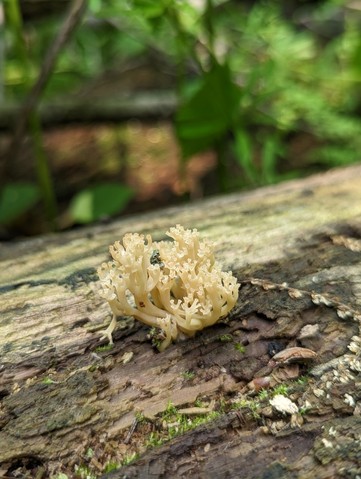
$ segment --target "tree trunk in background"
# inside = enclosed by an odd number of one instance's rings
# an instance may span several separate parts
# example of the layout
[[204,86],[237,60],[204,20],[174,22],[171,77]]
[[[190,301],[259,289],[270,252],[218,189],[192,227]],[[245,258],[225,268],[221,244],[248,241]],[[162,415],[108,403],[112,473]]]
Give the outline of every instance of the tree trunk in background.
[[[48,477],[60,471],[73,478],[79,465],[107,478],[138,477],[189,477],[298,478],[355,477],[361,473],[360,439],[361,419],[360,361],[361,279],[361,165],[283,184],[128,218],[67,233],[0,245],[0,296],[0,475],[13,478],[19,471],[26,477]],[[202,236],[216,242],[216,257],[225,269],[232,269],[241,283],[239,300],[229,319],[199,333],[195,338],[172,345],[163,353],[154,352],[147,338],[147,328],[132,320],[122,321],[114,335],[114,349],[99,350],[99,332],[111,318],[108,307],[97,294],[96,267],[106,259],[108,246],[127,232],[151,233],[155,240],[163,239],[166,229],[177,223],[199,230]],[[166,438],[168,432],[182,424],[168,425],[169,403],[183,411],[182,418],[209,416],[210,421],[186,432],[156,448],[152,447],[155,437]],[[269,403],[273,393],[252,393],[256,381],[268,381],[299,408],[291,414],[279,412]],[[295,346],[315,351],[319,355],[314,362],[305,364],[301,357],[305,350],[299,350],[295,357],[276,366],[270,357],[277,351]],[[132,463],[112,472],[105,473],[105,464],[126,462],[136,452],[141,456]]]

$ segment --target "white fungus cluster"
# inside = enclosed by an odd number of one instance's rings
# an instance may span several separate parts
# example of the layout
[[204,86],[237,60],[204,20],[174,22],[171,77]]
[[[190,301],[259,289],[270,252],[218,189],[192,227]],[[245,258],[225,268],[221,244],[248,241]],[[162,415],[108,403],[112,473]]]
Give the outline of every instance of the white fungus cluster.
[[163,350],[182,333],[191,337],[199,330],[212,325],[229,312],[236,304],[239,286],[231,272],[222,272],[215,262],[212,243],[205,240],[201,241],[197,230],[188,230],[177,224],[166,233],[173,241],[153,242],[150,235],[144,236],[136,233],[124,235],[122,243],[118,241],[109,247],[113,260],[100,266],[98,273],[101,283],[100,295],[109,302],[114,317],[106,333],[112,342],[112,332],[115,328],[117,316],[132,316],[147,325],[162,330],[164,339],[158,349]]
[[281,394],[277,394],[270,400],[270,404],[278,411],[284,414],[293,414],[297,413],[299,409],[298,409],[297,405],[288,398]]

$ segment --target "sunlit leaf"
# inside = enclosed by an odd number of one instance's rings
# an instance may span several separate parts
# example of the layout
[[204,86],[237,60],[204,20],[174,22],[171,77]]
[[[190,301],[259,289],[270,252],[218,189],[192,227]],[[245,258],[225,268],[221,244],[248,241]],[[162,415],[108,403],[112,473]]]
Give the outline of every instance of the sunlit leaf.
[[122,211],[132,197],[133,195],[133,190],[125,185],[114,183],[105,183],[103,184],[98,184],[92,187],[82,190],[73,197],[70,206],[70,213],[74,221],[81,223],[89,223],[97,220],[101,218],[111,216]]
[[17,183],[8,183],[0,193],[0,224],[7,224],[28,210],[38,201],[40,194],[37,186],[30,183],[21,182]]
[[228,65],[221,65],[215,62],[211,70],[203,75],[202,81],[192,96],[188,94],[176,115],[176,132],[181,145],[184,156],[189,156],[212,146],[218,139],[222,137],[231,126],[239,113],[239,102],[241,94],[240,88],[233,82]]
[[166,7],[166,2],[158,0],[159,1],[149,0],[132,0],[132,3],[135,8],[139,9],[139,12],[147,18],[151,19],[162,16]]

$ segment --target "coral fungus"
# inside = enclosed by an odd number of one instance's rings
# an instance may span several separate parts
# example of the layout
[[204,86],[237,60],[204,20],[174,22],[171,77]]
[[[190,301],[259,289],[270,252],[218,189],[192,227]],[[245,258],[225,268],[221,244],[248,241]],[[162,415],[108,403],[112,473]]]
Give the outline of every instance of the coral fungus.
[[166,233],[173,241],[153,242],[150,235],[144,236],[136,233],[124,235],[122,243],[118,241],[109,247],[113,260],[100,266],[98,272],[101,282],[100,295],[109,302],[113,315],[112,321],[105,333],[112,342],[112,333],[116,325],[116,316],[132,316],[150,327],[160,328],[164,337],[158,349],[163,350],[182,333],[188,336],[193,336],[195,332],[213,324],[230,311],[237,301],[239,286],[231,272],[222,272],[215,262],[212,243],[206,240],[201,241],[197,230],[188,230],[177,224]]

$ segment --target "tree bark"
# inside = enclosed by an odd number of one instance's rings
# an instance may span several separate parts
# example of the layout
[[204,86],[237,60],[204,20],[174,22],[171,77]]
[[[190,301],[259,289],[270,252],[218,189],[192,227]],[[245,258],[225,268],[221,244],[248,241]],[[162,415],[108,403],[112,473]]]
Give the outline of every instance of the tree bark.
[[[0,305],[0,472],[7,478],[21,472],[24,477],[50,477],[59,471],[76,478],[85,467],[97,477],[212,477],[276,478],[355,477],[361,473],[360,415],[361,407],[359,345],[361,312],[361,165],[270,187],[135,216],[66,233],[0,245]],[[217,258],[224,268],[232,270],[241,284],[239,300],[228,319],[198,333],[194,338],[174,344],[161,354],[153,350],[147,336],[147,328],[132,320],[120,320],[112,349],[99,349],[99,332],[111,318],[108,306],[97,294],[96,267],[107,258],[107,246],[128,232],[151,233],[155,240],[163,239],[166,229],[177,223],[199,230],[203,237],[215,241]],[[279,412],[270,402],[277,393],[288,397],[297,408],[293,413]],[[276,350],[286,352],[291,347],[301,348],[297,356],[277,364],[271,359]],[[300,356],[308,350],[317,352],[317,359],[306,365]],[[260,382],[268,387],[263,393],[254,390]],[[138,456],[133,463],[119,467]]]

